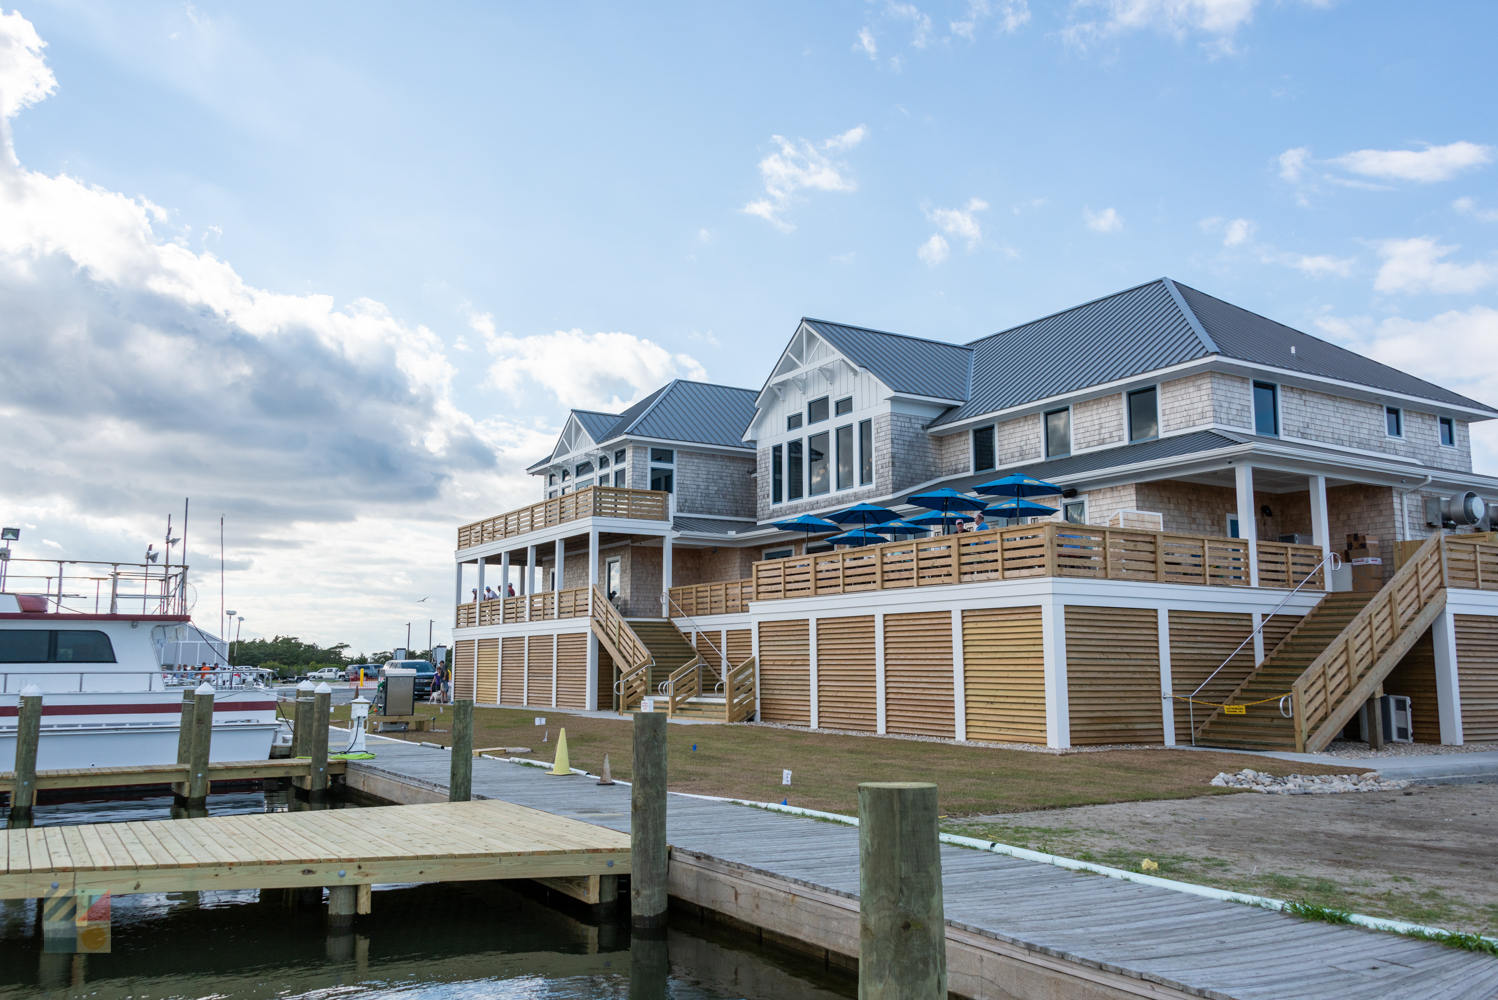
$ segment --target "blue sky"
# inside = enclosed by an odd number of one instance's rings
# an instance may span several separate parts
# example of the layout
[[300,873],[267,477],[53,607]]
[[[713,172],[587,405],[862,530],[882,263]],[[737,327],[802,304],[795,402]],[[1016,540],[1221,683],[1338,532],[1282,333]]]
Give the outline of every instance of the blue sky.
[[[49,373],[0,412],[26,444],[6,456],[1,496],[39,555],[131,557],[184,495],[229,521],[232,587],[261,629],[388,647],[422,595],[447,606],[452,526],[530,498],[521,469],[545,451],[567,405],[620,405],[675,375],[757,386],[802,314],[961,342],[1164,274],[1495,403],[1495,362],[1470,348],[1498,337],[1498,192],[1494,188],[1492,5],[1225,0],[963,3],[774,5],[435,5],[28,5],[0,20],[0,95],[22,184],[0,222],[0,333],[8,342],[6,381]],[[1478,443],[1481,471],[1494,472],[1493,434]]]

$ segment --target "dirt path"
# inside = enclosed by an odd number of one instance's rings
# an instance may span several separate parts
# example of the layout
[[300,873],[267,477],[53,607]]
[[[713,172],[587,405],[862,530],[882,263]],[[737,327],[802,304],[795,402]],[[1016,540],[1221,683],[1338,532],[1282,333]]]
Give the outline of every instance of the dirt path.
[[1498,814],[1498,784],[1415,786],[1404,792],[1290,796],[1249,793],[1188,799],[1087,806],[1039,812],[1011,813],[945,822],[947,830],[1138,871],[1144,857],[1160,863],[1159,875],[1224,888],[1487,934],[1498,932],[1498,854],[1493,837]]

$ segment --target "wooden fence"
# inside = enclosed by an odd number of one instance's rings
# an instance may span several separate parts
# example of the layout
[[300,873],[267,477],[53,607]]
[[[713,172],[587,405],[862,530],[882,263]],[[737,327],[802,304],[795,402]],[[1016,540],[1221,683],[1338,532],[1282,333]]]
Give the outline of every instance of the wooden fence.
[[[750,584],[753,601],[962,583],[1048,576],[1216,586],[1250,586],[1247,542],[1236,539],[1045,522],[1038,524],[892,543],[754,563]],[[1319,546],[1258,542],[1260,586],[1289,589],[1309,580],[1311,588],[1324,588],[1324,572],[1317,568],[1323,553]]]
[[665,492],[601,486],[590,486],[571,493],[463,526],[458,529],[457,549],[462,549],[523,534],[554,525],[590,517],[605,517],[665,521],[669,516],[669,495]]
[[1498,590],[1498,535],[1490,533],[1481,535],[1449,535],[1445,539],[1447,581],[1449,587],[1484,590]]
[[674,587],[670,588],[670,616],[674,618],[747,612],[749,602],[752,598],[752,580],[737,580],[724,582]]
[[555,592],[548,591],[529,595],[467,603],[457,606],[456,628],[583,617],[589,614],[587,586]]
[[590,627],[612,659],[618,671],[615,692],[618,711],[628,711],[649,694],[650,670],[655,661],[650,650],[599,588],[593,587],[593,600],[585,605],[590,610]]

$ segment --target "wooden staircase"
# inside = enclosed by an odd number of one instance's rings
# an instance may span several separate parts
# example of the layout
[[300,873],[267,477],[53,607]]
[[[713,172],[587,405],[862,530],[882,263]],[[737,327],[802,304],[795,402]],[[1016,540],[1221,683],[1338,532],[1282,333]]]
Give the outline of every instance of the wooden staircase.
[[[1194,734],[1197,744],[1265,750],[1270,749],[1319,752],[1336,737],[1367,700],[1381,692],[1383,680],[1445,609],[1448,552],[1442,535],[1432,536],[1408,559],[1383,589],[1374,594],[1329,593],[1224,703],[1245,708],[1241,716],[1217,707]],[[1281,711],[1281,697],[1288,694],[1284,702],[1292,717]]]
[[653,661],[650,676],[650,689],[652,696],[664,694],[661,685],[670,679],[677,670],[699,659],[699,654],[680,630],[670,619],[629,619],[628,625],[650,651]]

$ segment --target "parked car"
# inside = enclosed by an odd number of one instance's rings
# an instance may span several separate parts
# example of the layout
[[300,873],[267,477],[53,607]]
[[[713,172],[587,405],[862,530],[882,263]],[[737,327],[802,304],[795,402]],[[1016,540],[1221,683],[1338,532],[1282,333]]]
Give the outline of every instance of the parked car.
[[428,660],[411,660],[390,660],[384,666],[416,670],[415,685],[415,696],[420,697],[429,697],[435,676],[435,666]]
[[307,679],[316,682],[330,682],[337,681],[342,679],[342,671],[336,667],[325,667],[309,674]]
[[353,681],[358,679],[362,669],[365,681],[371,681],[378,680],[380,665],[375,663],[366,663],[362,664],[351,664],[345,669],[344,680]]

